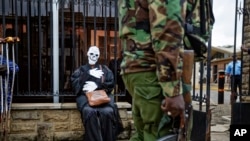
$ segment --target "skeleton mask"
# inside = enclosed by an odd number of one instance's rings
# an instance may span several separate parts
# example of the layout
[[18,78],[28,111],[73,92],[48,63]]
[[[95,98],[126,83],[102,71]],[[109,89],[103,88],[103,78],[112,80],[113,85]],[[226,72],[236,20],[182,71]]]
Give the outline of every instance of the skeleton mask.
[[88,51],[87,53],[88,59],[89,64],[92,65],[96,64],[96,63],[98,60],[100,56],[100,52],[98,47],[94,46],[91,46]]

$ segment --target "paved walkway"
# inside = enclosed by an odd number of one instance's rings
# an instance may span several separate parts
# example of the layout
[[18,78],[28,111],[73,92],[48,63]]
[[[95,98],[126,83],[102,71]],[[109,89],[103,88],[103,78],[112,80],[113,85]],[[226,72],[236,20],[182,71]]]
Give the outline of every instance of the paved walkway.
[[[224,88],[224,99],[223,103],[225,104],[218,104],[218,84],[216,83],[212,83],[210,86],[210,107],[212,116],[211,119],[211,131],[210,133],[211,137],[211,141],[230,141],[230,134],[229,130],[231,119],[231,114],[230,95],[230,90],[228,89],[228,85],[225,85]],[[199,102],[195,101],[193,103],[194,109],[200,109]],[[205,111],[206,107],[206,105],[204,102],[202,105],[202,111]],[[206,85],[203,85],[203,93],[207,92],[206,91]],[[200,86],[198,85],[196,85],[196,90],[199,94],[199,90]]]
[[[231,105],[227,104],[219,104],[210,103],[211,115],[211,125],[210,129],[211,129],[210,135],[211,137],[211,141],[229,141],[230,134],[229,133],[229,129],[231,117]],[[200,108],[199,103],[195,101],[193,101],[193,103],[194,109],[199,110]],[[204,111],[206,110],[206,106],[204,102],[202,105],[202,111]]]

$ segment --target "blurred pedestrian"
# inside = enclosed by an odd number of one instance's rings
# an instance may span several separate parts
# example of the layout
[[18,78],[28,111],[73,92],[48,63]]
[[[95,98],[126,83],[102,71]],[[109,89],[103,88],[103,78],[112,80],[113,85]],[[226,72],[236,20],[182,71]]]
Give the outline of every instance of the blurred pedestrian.
[[[227,64],[226,66],[225,73],[228,78],[228,80],[229,78],[231,83],[230,86],[231,84],[231,89],[232,95],[231,100],[235,100],[231,102],[235,102],[237,100],[237,96],[240,94],[241,90],[241,61],[239,60],[238,59],[236,55],[233,55],[232,57],[232,61]],[[238,87],[238,91],[237,93],[237,89]]]

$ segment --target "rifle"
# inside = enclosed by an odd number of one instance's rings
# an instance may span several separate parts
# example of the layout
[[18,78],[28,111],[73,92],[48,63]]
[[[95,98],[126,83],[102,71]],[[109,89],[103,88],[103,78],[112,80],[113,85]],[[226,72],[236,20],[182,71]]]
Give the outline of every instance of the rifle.
[[193,108],[191,104],[186,104],[185,107],[185,115],[186,120],[184,128],[181,128],[179,129],[175,127],[174,128],[173,134],[165,135],[167,136],[162,137],[156,141],[187,141],[189,140],[188,133],[187,133],[189,128],[189,124],[191,119],[190,117],[191,117],[193,112]]
[[[180,129],[177,129],[180,127],[174,127],[174,133],[169,135],[167,135],[157,140],[158,141],[189,141],[191,136],[192,122],[193,110],[192,103],[192,99],[190,91],[191,89],[191,83],[192,71],[194,59],[194,54],[193,50],[184,50],[181,54],[182,59],[183,57],[183,70],[182,74],[183,88],[183,96],[185,103],[185,123],[184,128]],[[179,126],[178,124],[177,126]]]

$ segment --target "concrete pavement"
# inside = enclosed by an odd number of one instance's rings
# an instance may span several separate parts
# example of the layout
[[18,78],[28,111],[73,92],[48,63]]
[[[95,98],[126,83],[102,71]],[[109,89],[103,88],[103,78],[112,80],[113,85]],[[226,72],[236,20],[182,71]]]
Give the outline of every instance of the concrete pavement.
[[[229,133],[229,129],[231,118],[231,105],[227,104],[220,104],[210,103],[211,115],[211,124],[210,128],[211,132],[210,131],[211,141],[229,141],[230,134]],[[206,107],[206,106],[207,105],[203,104],[202,108],[205,112]],[[199,104],[194,102],[193,106],[196,107],[196,109]],[[198,105],[195,106],[195,104],[196,104]]]
[[[230,95],[230,91],[228,85],[225,85],[224,88],[224,97],[223,104],[218,104],[218,84],[216,83],[212,83],[214,84],[210,84],[210,107],[212,116],[211,119],[211,125],[210,129],[211,129],[210,135],[211,137],[211,141],[230,141],[230,134],[229,130],[231,119],[231,114]],[[193,101],[194,110],[195,109],[200,110],[199,102],[195,101]],[[198,85],[196,85],[195,95],[196,94],[200,95],[199,94],[200,86]],[[202,111],[205,111],[206,109],[206,103],[202,103]],[[203,85],[203,95],[205,95],[207,86],[205,85]]]

